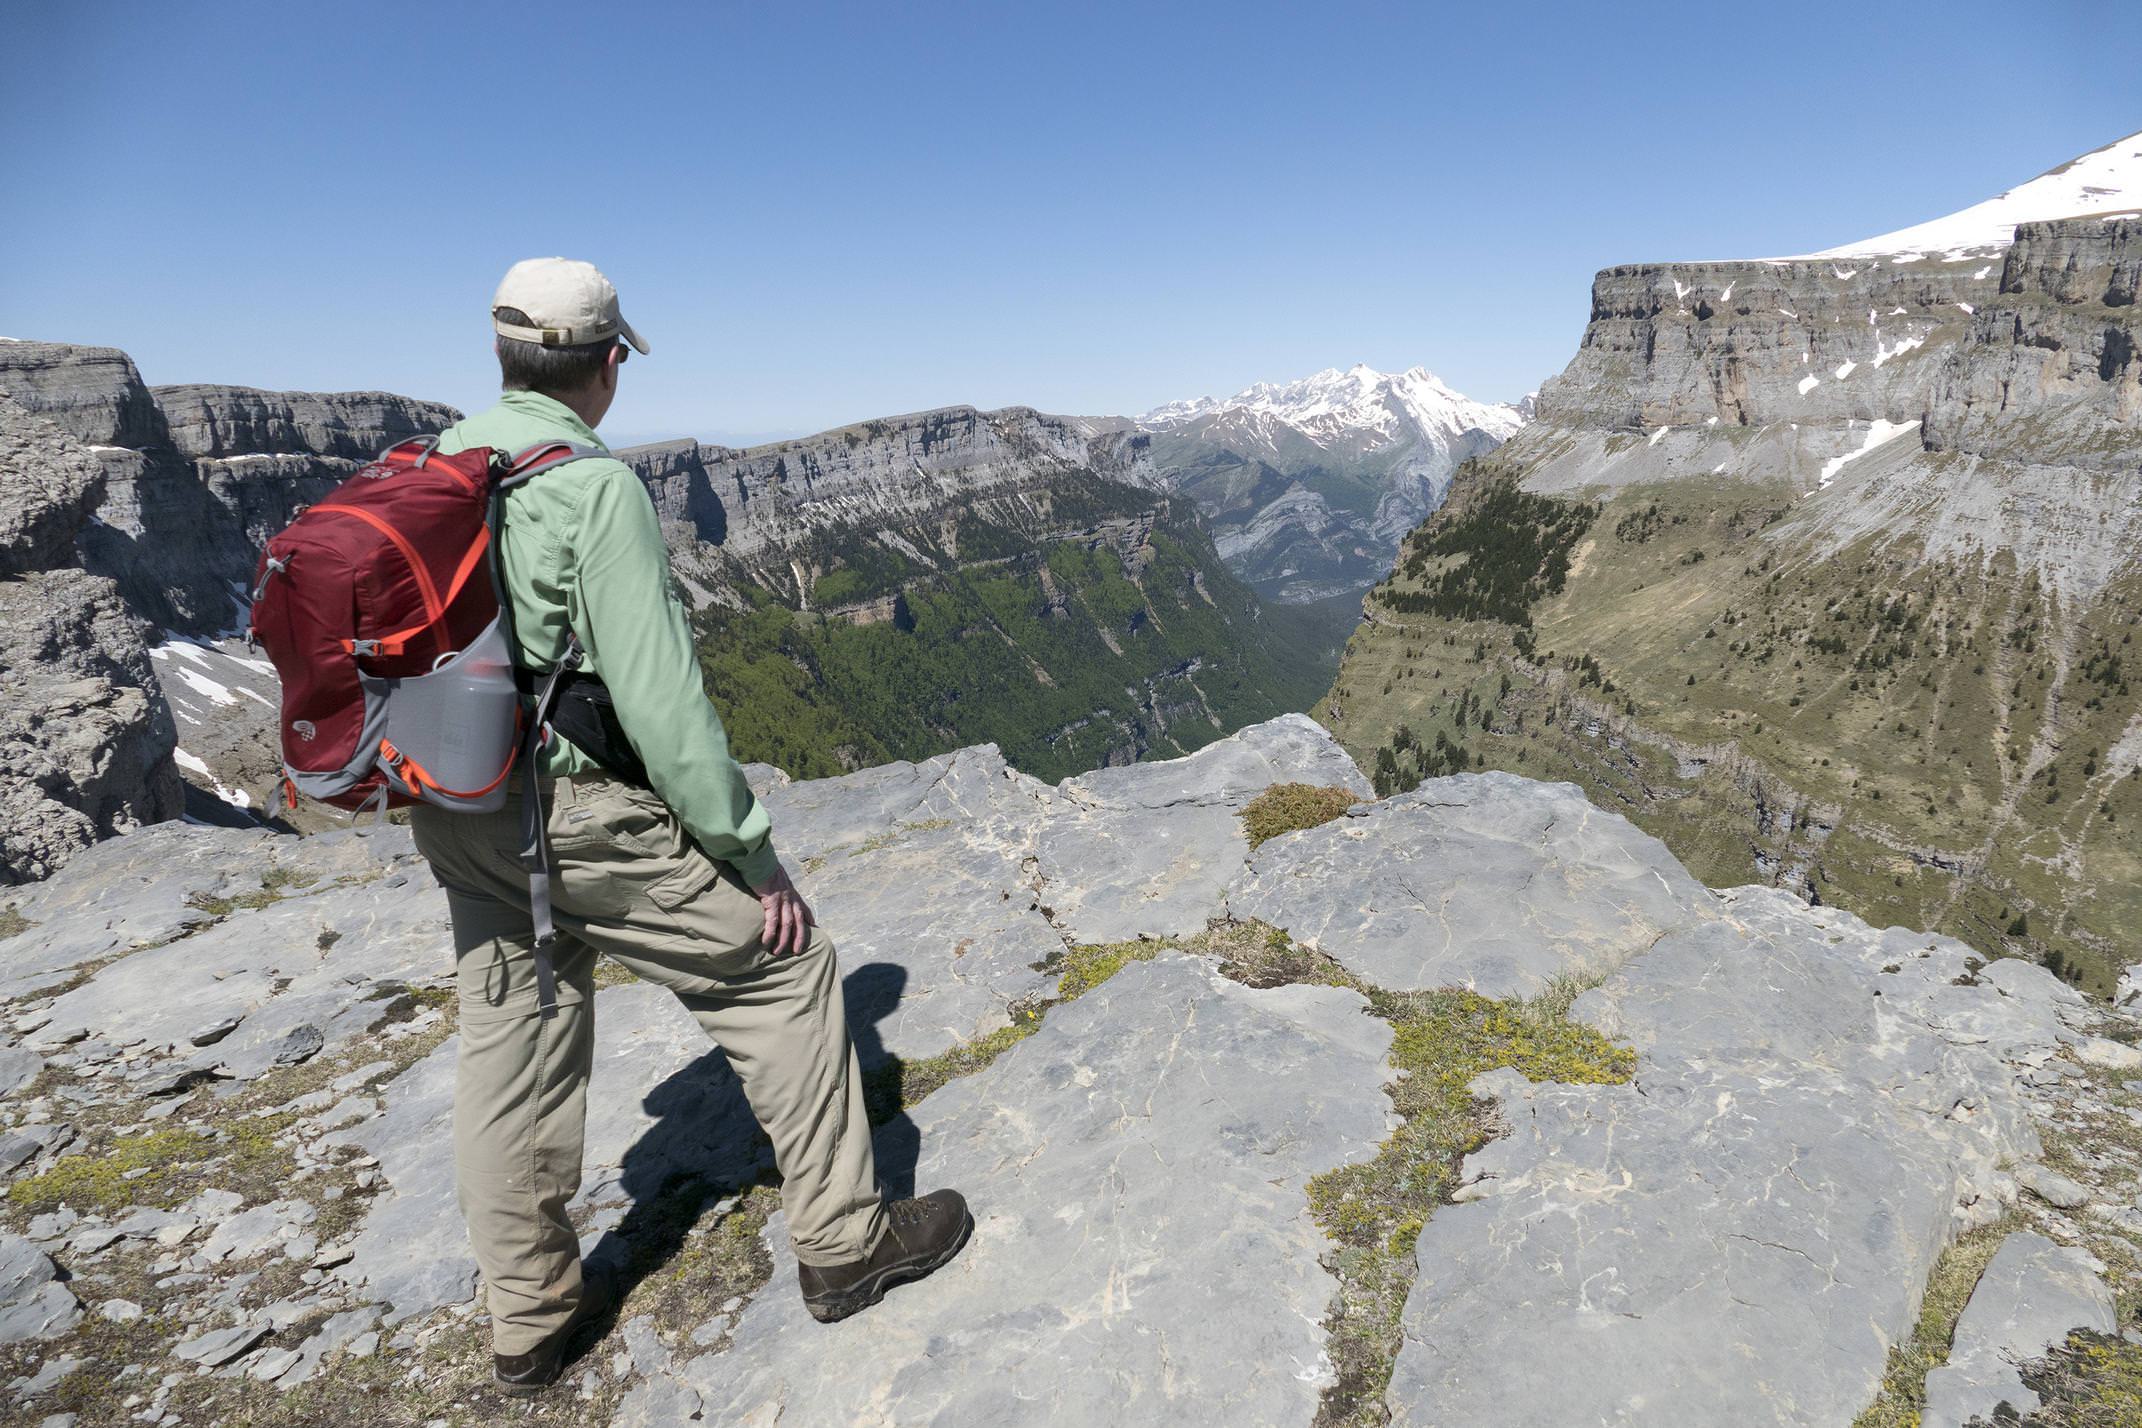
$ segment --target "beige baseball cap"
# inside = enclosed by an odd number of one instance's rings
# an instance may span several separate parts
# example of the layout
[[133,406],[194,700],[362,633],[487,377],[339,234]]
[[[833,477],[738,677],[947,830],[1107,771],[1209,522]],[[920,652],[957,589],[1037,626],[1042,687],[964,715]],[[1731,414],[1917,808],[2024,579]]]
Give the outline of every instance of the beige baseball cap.
[[[591,263],[559,257],[524,259],[510,267],[493,296],[494,329],[501,335],[547,346],[582,345],[620,336],[644,356],[650,347],[622,317],[615,286]],[[495,315],[499,308],[516,308],[530,319],[532,327],[500,321]]]

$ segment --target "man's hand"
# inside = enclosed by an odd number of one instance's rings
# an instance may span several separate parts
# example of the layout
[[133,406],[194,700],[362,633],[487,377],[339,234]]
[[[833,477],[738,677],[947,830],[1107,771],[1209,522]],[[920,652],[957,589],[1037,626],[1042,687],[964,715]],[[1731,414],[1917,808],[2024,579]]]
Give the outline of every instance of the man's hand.
[[771,955],[778,957],[794,956],[803,952],[809,943],[809,929],[816,924],[810,909],[794,886],[785,868],[777,866],[774,876],[753,890],[761,903],[764,916],[762,942]]

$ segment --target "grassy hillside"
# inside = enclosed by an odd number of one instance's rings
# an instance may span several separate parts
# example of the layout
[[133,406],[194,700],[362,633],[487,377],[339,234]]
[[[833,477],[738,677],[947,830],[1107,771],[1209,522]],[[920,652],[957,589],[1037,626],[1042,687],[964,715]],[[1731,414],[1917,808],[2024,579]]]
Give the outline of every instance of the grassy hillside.
[[1387,790],[1462,765],[1569,779],[1659,836],[1707,883],[1778,882],[1883,923],[1940,929],[1991,953],[2035,957],[2094,990],[2108,991],[2142,921],[2142,803],[2133,772],[2137,750],[2121,746],[2142,664],[2130,634],[2142,592],[2131,579],[2086,604],[2064,603],[2008,563],[1923,562],[1910,544],[1863,542],[1824,554],[1794,520],[1794,495],[1782,485],[1685,478],[1586,501],[1527,495],[1491,456],[1467,469],[1450,506],[1409,537],[1392,578],[1372,593],[1333,690],[1316,711]]
[[913,559],[872,540],[823,539],[801,564],[814,571],[807,602],[757,583],[741,585],[745,609],[705,606],[697,616],[708,683],[741,758],[771,761],[799,777],[821,776],[897,758],[918,759],[975,742],[996,741],[1014,764],[1046,780],[1141,756],[1176,757],[1252,722],[1306,707],[1329,685],[1342,637],[1325,609],[1265,606],[1221,565],[1206,535],[1190,519],[1152,506],[1152,494],[1100,483],[1082,500],[1057,499],[1056,512],[1093,522],[1079,531],[1040,537],[970,517],[946,538],[910,531]]

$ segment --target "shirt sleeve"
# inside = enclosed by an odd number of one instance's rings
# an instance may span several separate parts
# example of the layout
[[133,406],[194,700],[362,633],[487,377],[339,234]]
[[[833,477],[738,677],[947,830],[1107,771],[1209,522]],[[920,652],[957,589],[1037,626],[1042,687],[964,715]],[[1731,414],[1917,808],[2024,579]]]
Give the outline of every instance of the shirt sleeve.
[[651,500],[637,478],[620,463],[609,463],[591,478],[580,503],[575,544],[576,572],[573,622],[610,694],[624,731],[647,769],[652,787],[709,856],[732,864],[756,888],[774,875],[780,865],[770,839],[770,821],[730,752],[726,732],[704,688],[689,625],[670,578],[667,550]]

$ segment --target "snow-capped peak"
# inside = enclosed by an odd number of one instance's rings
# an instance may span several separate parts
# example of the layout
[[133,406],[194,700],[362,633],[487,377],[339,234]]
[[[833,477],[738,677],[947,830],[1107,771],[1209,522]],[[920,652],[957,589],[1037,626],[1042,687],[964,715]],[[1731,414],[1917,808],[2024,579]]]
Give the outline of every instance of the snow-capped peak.
[[1390,375],[1361,363],[1346,369],[1328,369],[1289,383],[1258,383],[1228,398],[1206,397],[1170,403],[1145,414],[1138,423],[1148,430],[1169,430],[1207,419],[1258,419],[1288,427],[1321,444],[1340,436],[1370,437],[1372,444],[1421,436],[1446,437],[1477,429],[1501,440],[1514,433],[1525,419],[1518,409],[1506,404],[1477,402],[1453,390],[1423,366]]
[[2136,133],[2070,161],[1997,196],[1941,218],[1809,255],[1816,257],[1856,258],[1911,253],[1939,253],[1955,259],[1989,252],[2009,246],[2017,223],[2135,211],[2142,203],[2142,133]]

